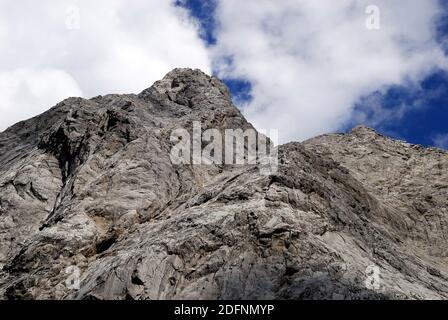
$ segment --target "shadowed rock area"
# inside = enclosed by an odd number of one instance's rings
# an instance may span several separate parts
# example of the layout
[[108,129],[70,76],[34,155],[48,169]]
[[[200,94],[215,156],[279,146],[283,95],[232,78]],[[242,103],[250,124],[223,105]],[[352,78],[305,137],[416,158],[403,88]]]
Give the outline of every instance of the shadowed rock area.
[[[175,69],[151,87],[139,94],[99,96],[91,99],[69,98],[41,115],[13,126],[0,134],[0,299],[438,299],[448,299],[448,152],[433,148],[426,148],[387,138],[368,128],[358,127],[348,134],[323,135],[302,143],[294,142],[280,146],[278,173],[262,176],[257,165],[174,165],[169,156],[174,144],[169,136],[175,128],[192,128],[192,121],[201,121],[202,129],[215,128],[220,130],[252,127],[233,104],[228,90],[222,82],[197,70]],[[68,285],[72,276],[70,267],[80,268],[79,288]]]

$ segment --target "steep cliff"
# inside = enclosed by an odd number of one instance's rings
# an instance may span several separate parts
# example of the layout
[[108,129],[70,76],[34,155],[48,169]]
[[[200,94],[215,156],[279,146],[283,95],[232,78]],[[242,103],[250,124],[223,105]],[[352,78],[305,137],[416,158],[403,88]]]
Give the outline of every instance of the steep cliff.
[[[175,69],[151,87],[139,94],[99,96],[91,99],[69,98],[38,117],[17,124],[0,134],[0,297],[7,299],[185,299],[399,299],[448,298],[448,153],[437,149],[427,149],[387,138],[365,127],[358,127],[348,134],[325,135],[300,143],[289,143],[278,147],[278,171],[268,175],[260,174],[259,165],[174,164],[169,156],[174,144],[169,137],[176,128],[192,129],[193,121],[200,121],[203,129],[252,129],[251,125],[232,104],[230,94],[222,82],[197,70]],[[79,287],[72,285],[73,276],[79,276]]]

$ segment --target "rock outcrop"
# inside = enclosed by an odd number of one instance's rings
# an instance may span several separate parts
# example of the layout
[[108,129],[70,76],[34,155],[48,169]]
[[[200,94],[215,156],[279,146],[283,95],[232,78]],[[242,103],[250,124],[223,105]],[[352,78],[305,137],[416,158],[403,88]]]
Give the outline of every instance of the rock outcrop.
[[141,94],[99,96],[91,99],[69,98],[38,117],[17,124],[0,134],[0,297],[4,299],[411,299],[448,299],[448,153],[438,149],[425,148],[390,139],[364,127],[358,127],[348,134],[325,135],[300,143],[289,143],[278,147],[278,171],[268,175],[260,174],[259,165],[173,164],[169,156],[173,146],[169,133],[178,128],[191,129],[193,121],[200,121],[203,129],[253,128],[231,103],[230,93],[222,82],[197,70],[176,69]]

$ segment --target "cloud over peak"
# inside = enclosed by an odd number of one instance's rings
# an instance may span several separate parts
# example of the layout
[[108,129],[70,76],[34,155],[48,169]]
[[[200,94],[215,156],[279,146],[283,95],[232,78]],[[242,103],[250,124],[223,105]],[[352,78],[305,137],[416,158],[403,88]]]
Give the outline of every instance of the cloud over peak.
[[288,1],[246,1],[228,0],[219,2],[216,12],[220,27],[216,32],[217,44],[214,48],[215,66],[220,76],[234,78],[243,78],[251,81],[253,100],[244,105],[244,113],[258,128],[280,128],[282,141],[302,139],[340,128],[352,115],[353,106],[361,97],[386,86],[418,81],[436,68],[446,68],[447,61],[442,50],[435,40],[434,22],[440,10],[438,1],[405,1],[405,9],[402,1],[376,1],[376,6],[379,10],[379,29],[369,29],[366,25],[366,19],[371,18],[366,10],[371,2],[354,0],[334,1],[329,0],[315,1],[310,0]]
[[0,94],[1,130],[14,123],[41,112],[68,96],[79,96],[90,97],[98,94],[138,92],[147,87],[175,67],[191,67],[210,72],[209,55],[205,45],[198,36],[198,26],[185,9],[175,6],[171,1],[145,0],[124,1],[120,0],[100,0],[96,1],[80,0],[66,1],[50,0],[34,1],[30,0],[14,1],[0,0]]
[[[411,88],[436,69],[447,69],[444,42],[437,34],[436,23],[442,12],[443,2],[436,0],[377,1],[353,0],[244,0],[175,0],[169,1],[147,0],[71,0],[67,2],[52,0],[33,1],[29,0],[16,1],[0,0],[0,110],[1,114],[0,129],[38,113],[68,96],[91,96],[108,93],[140,92],[175,67],[199,68],[208,73],[214,72],[222,78],[235,80],[236,87],[250,89],[238,102],[248,120],[261,129],[279,128],[280,141],[301,140],[325,132],[337,130],[353,120],[367,118],[369,114],[380,115],[370,122],[388,118],[400,118],[411,106],[403,105],[396,109],[385,112],[380,99],[368,95],[384,92],[391,86],[407,86]],[[191,7],[202,7],[193,19]]]

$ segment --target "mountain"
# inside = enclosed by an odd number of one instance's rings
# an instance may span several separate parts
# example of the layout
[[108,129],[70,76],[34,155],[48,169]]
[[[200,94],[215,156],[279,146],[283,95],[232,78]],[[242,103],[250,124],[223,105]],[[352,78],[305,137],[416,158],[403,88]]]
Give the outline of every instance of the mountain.
[[245,165],[173,163],[172,152],[176,142],[171,139],[172,132],[179,128],[194,130],[194,122],[200,122],[202,130],[254,129],[231,102],[229,91],[222,82],[197,70],[175,69],[151,87],[138,94],[97,96],[91,99],[68,98],[38,117],[18,123],[0,134],[0,298],[9,299],[448,299],[448,152],[433,148],[426,148],[387,138],[366,127],[356,127],[350,133],[323,135],[301,143],[293,142],[278,147],[278,170],[261,175],[260,162]]

